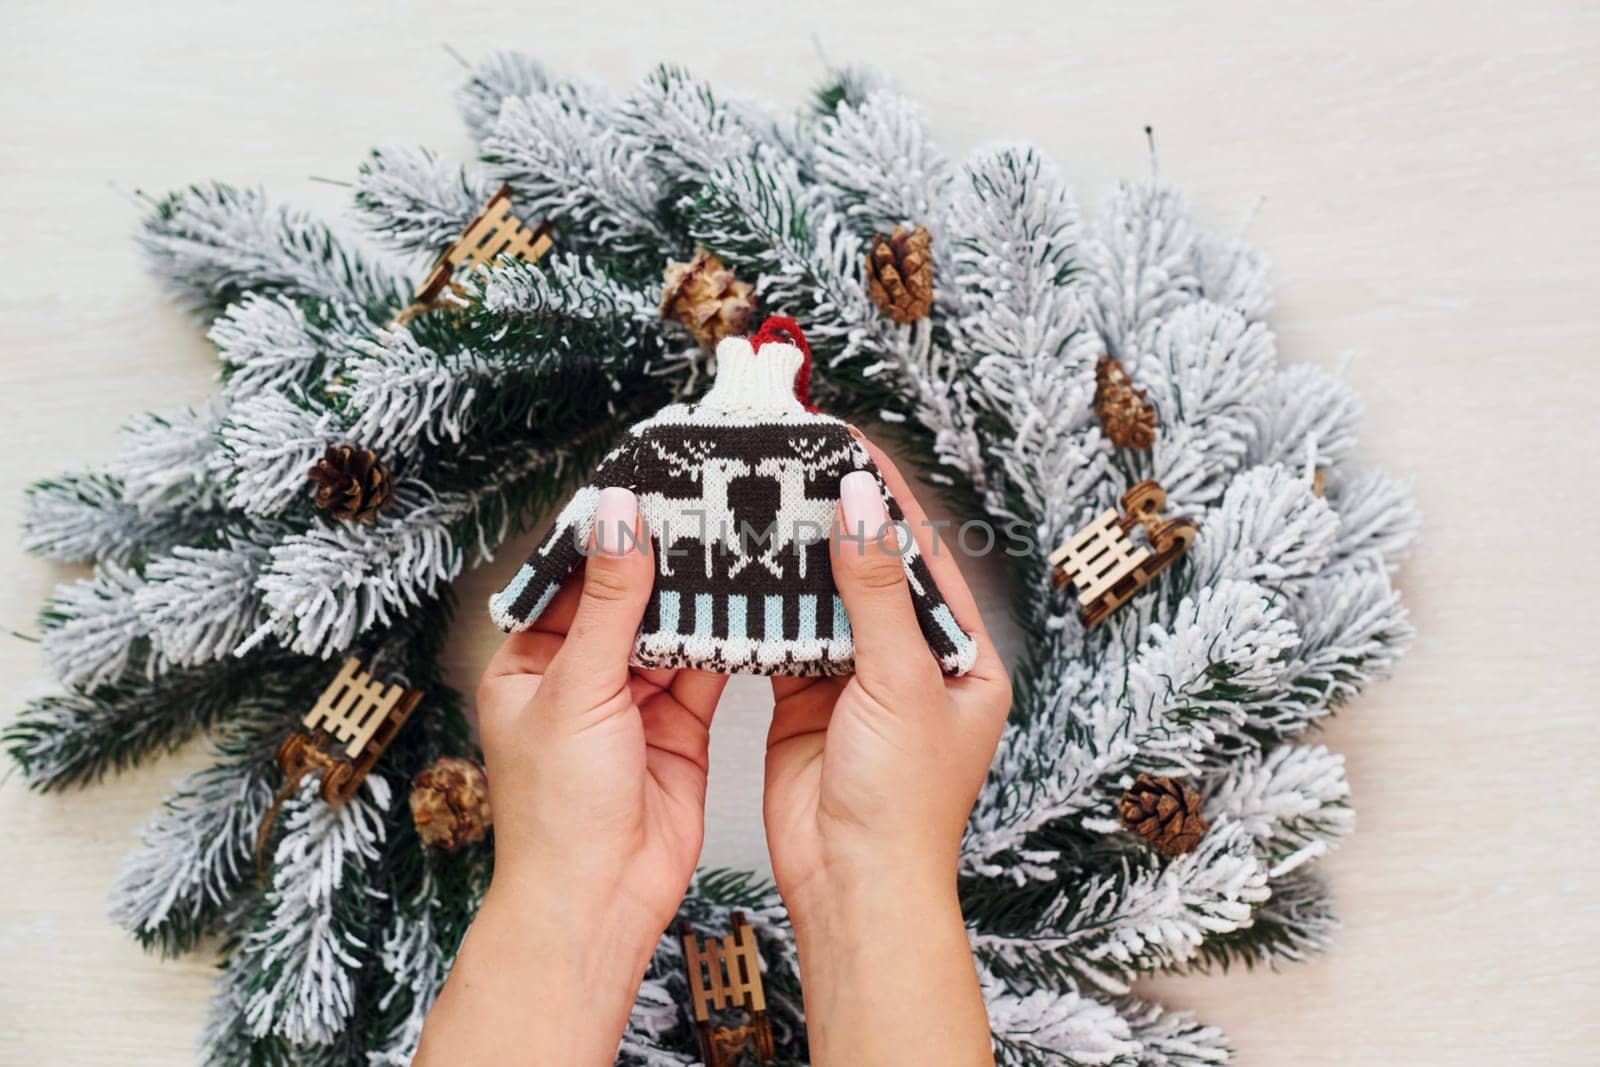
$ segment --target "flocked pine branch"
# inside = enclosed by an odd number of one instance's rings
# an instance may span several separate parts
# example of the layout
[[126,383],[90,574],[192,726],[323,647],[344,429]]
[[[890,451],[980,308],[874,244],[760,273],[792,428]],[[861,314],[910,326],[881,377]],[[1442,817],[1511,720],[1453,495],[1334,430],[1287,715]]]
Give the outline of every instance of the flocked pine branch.
[[296,299],[282,294],[268,297],[251,295],[227,308],[211,325],[209,336],[218,349],[224,382],[224,393],[233,404],[272,391],[296,387],[305,388],[322,378],[328,365],[352,339],[370,329],[370,324],[349,307],[313,299]]
[[1125,996],[1115,1002],[1120,1015],[1127,1020],[1140,1048],[1138,1063],[1142,1067],[1202,1067],[1228,1062],[1231,1052],[1221,1031],[1198,1021],[1192,1013],[1169,1011],[1158,1005]]
[[118,453],[109,470],[121,483],[123,498],[146,513],[184,509],[206,510],[213,505],[214,489],[208,477],[208,467],[216,446],[216,434],[223,410],[215,403],[162,416],[148,414],[135,418],[123,427]]
[[1178,970],[1224,970],[1233,963],[1241,963],[1248,967],[1262,965],[1276,968],[1279,964],[1304,962],[1326,950],[1339,926],[1326,885],[1314,868],[1301,868],[1270,882],[1270,897],[1256,910],[1251,925],[1224,933],[1202,945],[1200,952]]
[[1353,814],[1348,804],[1349,790],[1342,757],[1318,746],[1281,745],[1265,753],[1249,754],[1238,761],[1219,779],[1207,785],[1206,816],[1213,821],[1229,818],[1239,822],[1271,865],[1271,873],[1275,878],[1331,850],[1353,827]]
[[517,51],[499,50],[490,53],[474,66],[468,78],[458,89],[455,96],[458,111],[475,140],[481,141],[492,133],[504,100],[511,97],[523,97],[542,90],[548,85],[548,78],[542,66],[531,57]]
[[1120,870],[1090,877],[1062,878],[1051,904],[1029,924],[1015,931],[976,931],[971,938],[980,961],[1004,979],[1120,994],[1128,992],[1128,983],[1137,973],[1180,965],[1194,958],[1208,938],[1249,926],[1256,906],[1269,898],[1267,870],[1254,855],[1250,838],[1238,824],[1224,823],[1211,828],[1197,850],[1160,865],[1135,857],[1125,858]]
[[1087,1067],[1136,1067],[1140,1062],[1141,1044],[1134,1039],[1130,1025],[1112,1007],[1071,991],[1063,992],[1045,988],[1018,992],[986,970],[979,973],[990,1018],[997,1067],[1049,1067],[1053,1065],[1083,1065]]
[[489,559],[500,543],[596,460],[601,431],[592,429],[561,445],[540,447],[532,443],[504,446],[476,458],[482,480],[466,483],[464,488],[439,491],[418,480],[402,479],[395,487],[394,504],[369,524],[319,523],[276,542],[255,586],[269,619],[239,646],[245,652],[274,634],[290,649],[308,655],[329,658],[369,629],[401,619],[432,598],[469,563]]
[[480,171],[445,161],[424,149],[392,146],[375,149],[358,173],[355,201],[358,216],[370,230],[399,250],[436,255],[457,240],[494,191]]
[[99,560],[118,566],[130,566],[145,557],[204,534],[215,524],[212,515],[190,511],[144,511],[126,498],[121,480],[106,472],[59,476],[31,484],[24,497],[21,541],[25,550],[62,562],[85,563]]
[[765,306],[784,309],[807,320],[807,336],[814,351],[831,365],[858,355],[886,326],[871,306],[860,274],[864,246],[838,213],[804,180],[796,162],[764,145],[748,158],[731,160],[708,175],[700,190],[684,205],[692,238],[747,273],[761,276],[760,295]]
[[707,83],[678,68],[663,66],[646,77],[618,107],[617,122],[625,137],[640,148],[661,177],[667,192],[687,193],[702,182],[706,174],[727,161],[749,156],[757,142],[739,109],[723,99]]
[[663,191],[630,141],[617,128],[613,104],[588,86],[565,83],[543,92],[505,100],[492,134],[482,144],[490,180],[510,184],[519,210],[528,217],[552,219],[561,229],[563,247],[621,257],[671,245],[672,241],[657,214]]
[[158,201],[139,238],[152,270],[166,282],[185,306],[211,317],[246,296],[278,294],[348,304],[380,319],[405,303],[398,283],[383,267],[347,248],[331,229],[298,211],[271,205],[261,193],[216,183],[193,187]]
[[237,403],[219,429],[220,444],[215,466],[230,506],[254,516],[277,516],[309,497],[307,473],[328,447],[349,440],[338,414],[296,385],[277,390],[265,391]]
[[77,690],[35,699],[0,735],[5,748],[32,788],[48,790],[88,784],[108,773],[177,747],[219,720],[260,687],[265,672],[278,672],[280,681],[306,683],[303,676],[287,677],[285,664],[259,656],[247,661],[227,659],[195,668],[171,670],[152,680],[132,675],[88,694]]
[[[982,442],[990,468],[987,510],[1027,524],[1033,534],[1052,546],[1068,537],[1088,508],[1106,496],[1096,486],[1109,472],[1088,408],[1097,343],[1085,324],[1081,298],[1075,287],[1079,221],[1076,203],[1054,169],[1030,149],[1005,149],[973,157],[959,174],[950,213],[955,315],[951,343],[973,374],[972,402],[983,420]],[[1018,584],[1037,589],[1041,575],[1036,568]]]
[[820,124],[812,148],[811,167],[845,214],[867,232],[891,233],[897,225],[915,226],[935,219],[946,203],[949,166],[943,154],[932,141],[917,105],[894,91],[880,90],[857,102],[841,101]]
[[283,830],[272,857],[271,883],[261,903],[267,914],[261,926],[248,932],[237,951],[266,988],[252,991],[243,1022],[255,1037],[275,1035],[295,1045],[328,1045],[340,1036],[355,1011],[355,978],[376,948],[362,938],[357,918],[334,905],[368,877],[368,866],[377,859],[387,832],[384,814],[394,800],[391,788],[380,775],[369,775],[358,795],[342,805],[329,805],[318,798],[319,776],[308,775],[297,794],[285,803],[279,819]]
[[1093,216],[1091,235],[1084,245],[1086,267],[1097,280],[1088,290],[1094,297],[1088,309],[1109,353],[1119,359],[1132,359],[1140,353],[1157,321],[1199,296],[1200,291],[1193,246],[1194,232],[1183,196],[1166,184],[1153,181],[1124,183],[1108,196]]
[[278,775],[273,757],[290,720],[270,701],[244,711],[215,735],[214,750],[217,762],[185,778],[140,833],[140,847],[126,857],[112,891],[112,918],[145,944],[173,955],[193,948],[200,938],[218,931],[241,892],[256,875],[252,854],[258,826],[270,804]]
[[[357,342],[343,364],[334,397],[342,409],[358,413],[348,435],[393,457],[411,453],[421,446],[521,431],[554,415],[561,400],[571,405],[651,372],[660,348],[656,294],[619,282],[598,269],[592,260],[555,254],[535,266],[512,264],[468,280],[464,319],[441,328],[428,321],[394,327],[374,339]],[[619,347],[616,336],[639,333],[639,343]]]

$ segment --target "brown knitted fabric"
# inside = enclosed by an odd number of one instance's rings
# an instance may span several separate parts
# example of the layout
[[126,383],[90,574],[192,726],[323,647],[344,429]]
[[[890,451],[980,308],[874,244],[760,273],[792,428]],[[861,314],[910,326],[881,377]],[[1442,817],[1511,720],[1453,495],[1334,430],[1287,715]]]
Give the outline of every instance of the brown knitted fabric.
[[[892,521],[904,520],[865,449],[840,419],[805,408],[794,391],[803,353],[793,344],[768,341],[757,352],[745,338],[728,338],[717,349],[718,372],[713,388],[696,403],[673,405],[633,428],[558,517],[555,528],[508,586],[490,600],[491,615],[504,630],[525,629],[535,621],[586,551],[602,489],[618,485],[636,493],[658,573],[634,651],[634,663],[650,667],[692,667],[724,673],[837,674],[853,670],[854,648],[849,621],[832,579],[829,540],[842,476],[860,469],[876,476]],[[950,673],[964,673],[976,658],[976,642],[956,624],[908,530],[902,528],[903,555],[920,629],[937,661]]]

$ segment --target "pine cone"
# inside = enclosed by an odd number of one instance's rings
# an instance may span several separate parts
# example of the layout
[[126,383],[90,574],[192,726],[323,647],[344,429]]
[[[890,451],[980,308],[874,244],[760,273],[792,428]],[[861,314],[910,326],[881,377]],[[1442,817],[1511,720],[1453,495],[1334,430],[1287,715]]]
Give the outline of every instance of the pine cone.
[[459,757],[441,756],[414,777],[409,799],[414,825],[423,844],[454,851],[465,844],[482,841],[491,822],[487,780],[484,770],[474,762]]
[[1141,774],[1119,800],[1118,809],[1124,826],[1143,837],[1162,855],[1173,856],[1193,851],[1210,827],[1201,814],[1203,800],[1197,792],[1170,778]]
[[665,285],[660,310],[661,315],[686,326],[702,349],[709,351],[724,337],[744,334],[756,306],[752,285],[735,278],[716,256],[703,248],[697,248],[694,257],[687,263],[670,263],[665,272]]
[[1157,417],[1154,407],[1148,402],[1146,391],[1135,388],[1122,364],[1112,356],[1101,356],[1096,367],[1096,388],[1093,406],[1105,434],[1112,443],[1120,447],[1143,450],[1150,448],[1156,439]]
[[909,324],[930,314],[933,300],[933,263],[931,251],[931,233],[921,225],[910,231],[898,225],[891,236],[874,235],[866,260],[866,268],[869,294],[874,303],[885,316],[898,323]]
[[315,496],[315,506],[344,521],[371,521],[379,511],[392,501],[393,489],[390,471],[371,450],[362,450],[350,445],[329,445],[322,457],[309,472],[308,477],[318,485]]

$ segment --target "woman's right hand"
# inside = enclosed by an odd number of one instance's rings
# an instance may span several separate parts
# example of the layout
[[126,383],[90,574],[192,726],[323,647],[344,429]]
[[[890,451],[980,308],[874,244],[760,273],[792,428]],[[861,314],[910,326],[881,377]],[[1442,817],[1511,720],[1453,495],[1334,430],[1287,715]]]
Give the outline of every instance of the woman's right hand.
[[840,514],[832,544],[833,575],[855,638],[856,672],[852,677],[773,678],[775,707],[768,739],[764,815],[774,875],[795,927],[813,1062],[821,1067],[849,1063],[944,1065],[993,1063],[988,1024],[957,898],[956,871],[963,829],[994,752],[1010,706],[1010,682],[957,567],[894,465],[882,451],[864,442],[895,497],[958,624],[976,638],[979,650],[973,670],[961,677],[945,677],[922,636],[884,501],[872,476],[861,471],[842,480]]

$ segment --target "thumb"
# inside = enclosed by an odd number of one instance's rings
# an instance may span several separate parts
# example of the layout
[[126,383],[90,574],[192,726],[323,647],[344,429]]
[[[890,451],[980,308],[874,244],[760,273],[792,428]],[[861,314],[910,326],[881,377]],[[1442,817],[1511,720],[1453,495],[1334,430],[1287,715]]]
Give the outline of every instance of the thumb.
[[855,675],[865,689],[879,702],[892,707],[891,693],[902,691],[903,683],[938,670],[921,633],[906,576],[900,539],[902,531],[890,521],[881,486],[874,472],[863,470],[848,474],[840,482],[840,511],[843,524],[835,528],[831,560],[835,584],[848,615],[855,647]]
[[608,698],[627,684],[629,660],[653,585],[654,571],[648,535],[642,528],[636,495],[624,487],[607,487],[600,492],[593,529],[586,552],[581,592],[569,630],[546,675],[558,678],[561,685],[592,694],[597,702]]

